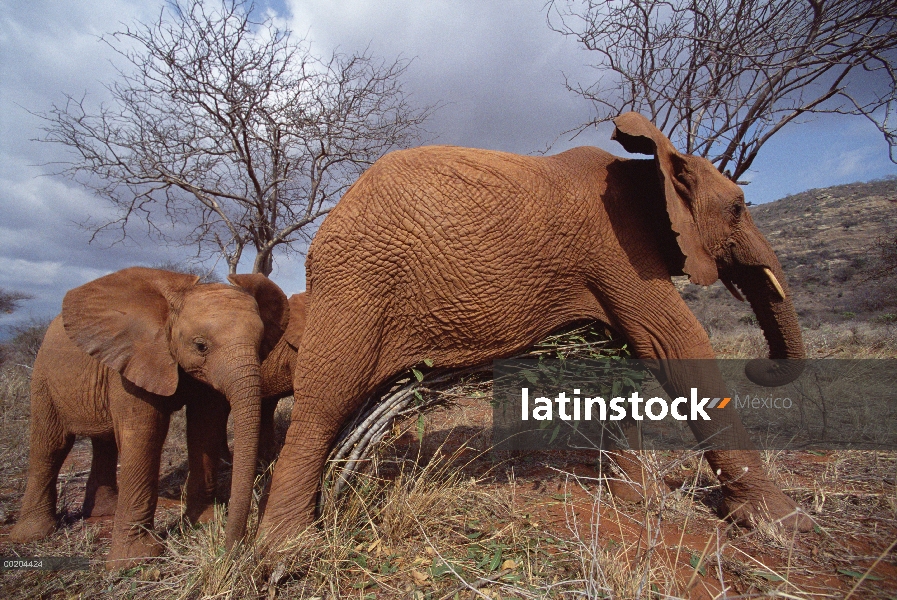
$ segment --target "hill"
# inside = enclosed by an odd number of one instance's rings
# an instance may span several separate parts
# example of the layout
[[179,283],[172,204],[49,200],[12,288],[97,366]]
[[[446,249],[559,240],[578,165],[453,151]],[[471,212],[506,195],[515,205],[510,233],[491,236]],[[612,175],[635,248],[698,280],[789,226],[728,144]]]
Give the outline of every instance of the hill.
[[[897,177],[806,191],[766,204],[748,207],[753,219],[773,247],[785,271],[802,325],[809,329],[818,329],[822,324],[861,321],[888,324],[897,320],[897,276],[875,279],[874,274],[881,265],[880,239],[894,236],[897,211]],[[719,282],[707,288],[692,285],[683,278],[676,282],[688,304],[712,335],[730,331],[741,324],[748,325],[755,322],[749,306],[736,301]]]

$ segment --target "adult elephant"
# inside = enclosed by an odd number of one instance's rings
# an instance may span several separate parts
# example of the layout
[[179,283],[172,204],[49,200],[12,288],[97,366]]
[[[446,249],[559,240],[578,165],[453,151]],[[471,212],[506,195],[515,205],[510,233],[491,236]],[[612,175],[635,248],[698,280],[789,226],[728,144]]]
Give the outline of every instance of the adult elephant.
[[[31,433],[28,478],[22,509],[10,539],[17,542],[39,539],[55,529],[56,479],[77,434],[91,437],[95,452],[84,505],[86,514],[115,514],[111,548],[106,562],[109,568],[133,565],[136,558],[159,555],[162,546],[151,534],[157,499],[161,453],[171,413],[187,404],[188,451],[191,474],[188,484],[188,514],[204,498],[206,478],[196,475],[216,465],[229,409],[234,409],[235,436],[234,463],[226,541],[228,547],[244,536],[251,501],[257,455],[261,408],[260,356],[264,356],[278,343],[290,316],[285,294],[263,275],[230,276],[233,284],[197,284],[197,276],[137,267],[110,274],[69,291],[64,298],[62,314],[51,323],[33,367],[31,397]],[[199,403],[206,385],[221,393],[226,402]],[[115,467],[120,457],[121,475],[116,484]]]
[[[520,156],[500,152],[440,146],[394,152],[380,159],[358,180],[324,221],[307,257],[308,323],[296,360],[295,403],[286,440],[274,473],[261,528],[276,538],[296,532],[311,522],[325,457],[341,425],[380,384],[427,358],[437,367],[462,367],[516,354],[561,325],[583,319],[601,319],[623,334],[639,358],[714,358],[708,337],[671,282],[670,275],[687,274],[693,283],[709,285],[720,278],[734,293],[738,285],[750,302],[767,339],[771,358],[801,359],[804,355],[799,325],[780,264],[746,209],[742,191],[704,159],[678,153],[668,139],[643,116],[630,112],[615,119],[615,137],[627,151],[653,155],[653,160],[622,159],[597,148],[579,147],[551,157]],[[758,518],[775,518],[806,531],[812,523],[765,475],[758,451],[715,450],[705,454],[723,484],[725,514],[746,525]],[[735,447],[752,447],[732,403],[712,420],[689,423],[699,441],[721,434]],[[795,374],[771,372],[761,363],[752,378],[780,384]],[[679,396],[688,382],[674,373],[666,381],[667,390]],[[718,377],[703,395],[723,388]]]

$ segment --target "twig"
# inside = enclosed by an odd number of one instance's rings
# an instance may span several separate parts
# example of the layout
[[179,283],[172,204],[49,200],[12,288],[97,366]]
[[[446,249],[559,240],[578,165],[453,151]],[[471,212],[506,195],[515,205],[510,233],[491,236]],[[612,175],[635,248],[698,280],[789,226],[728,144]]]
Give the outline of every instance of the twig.
[[497,580],[513,571],[513,569],[503,569],[491,577],[486,577],[480,578],[471,583],[465,583],[465,585],[456,587],[438,600],[446,600],[466,588],[476,590],[485,585],[492,583],[499,583]]

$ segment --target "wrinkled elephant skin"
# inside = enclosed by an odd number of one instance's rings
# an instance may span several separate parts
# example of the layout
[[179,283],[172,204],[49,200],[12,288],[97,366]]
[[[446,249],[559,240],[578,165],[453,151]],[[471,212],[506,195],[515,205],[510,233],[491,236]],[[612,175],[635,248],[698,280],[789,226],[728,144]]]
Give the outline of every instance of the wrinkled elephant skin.
[[[214,496],[217,489],[219,458],[230,461],[230,451],[227,447],[226,423],[230,408],[225,397],[209,386],[197,383],[185,397],[188,417],[188,453],[192,465],[186,491],[186,506],[184,515],[191,523],[203,523],[211,521],[214,515]],[[289,297],[289,322],[283,335],[261,364],[261,388],[262,402],[258,457],[262,471],[275,457],[274,415],[280,400],[293,394],[292,381],[297,350],[305,325],[305,293],[299,293]],[[83,517],[114,515],[117,495],[117,450],[113,439],[111,443],[101,438],[93,438],[94,457],[89,476],[82,513]],[[231,280],[238,285],[253,276],[236,275]],[[222,457],[214,452],[216,438]]]
[[[295,402],[286,441],[276,466],[261,527],[273,539],[297,533],[311,522],[326,455],[341,425],[378,386],[427,358],[437,367],[462,367],[516,354],[560,326],[583,319],[603,320],[623,335],[639,358],[713,358],[709,338],[671,282],[670,275],[687,274],[693,283],[708,285],[721,278],[732,291],[737,286],[751,304],[769,344],[769,358],[803,358],[801,332],[781,266],[747,211],[741,190],[704,159],[678,153],[666,137],[643,116],[630,112],[617,118],[614,137],[629,151],[654,156],[647,160],[622,159],[597,148],[579,147],[548,158],[445,146],[424,147],[387,154],[364,173],[326,218],[310,248],[307,260],[307,326],[296,357]],[[769,517],[806,531],[812,524],[765,475],[758,451],[716,451],[705,454],[723,484],[726,515],[743,524]],[[689,423],[698,440],[706,440],[723,430],[743,447],[752,447],[732,404],[711,422]],[[685,382],[673,375],[665,382],[668,391],[677,395]],[[708,395],[723,384],[719,380],[709,382]]]
[[[91,436],[94,454],[84,505],[86,515],[115,514],[111,548],[106,562],[109,568],[128,567],[142,557],[159,555],[161,546],[151,533],[157,499],[161,453],[171,413],[186,404],[189,469],[187,512],[201,513],[214,488],[214,474],[230,409],[234,411],[235,446],[231,498],[226,533],[228,547],[243,537],[251,501],[259,440],[260,406],[260,360],[279,342],[290,315],[286,297],[277,286],[261,275],[231,276],[233,284],[197,284],[198,277],[136,266],[102,277],[70,291],[64,299],[62,314],[51,323],[34,364],[31,394],[31,434],[28,479],[22,509],[10,538],[18,543],[48,535],[56,526],[56,479],[76,436]],[[120,461],[120,473],[116,482],[115,465]]]

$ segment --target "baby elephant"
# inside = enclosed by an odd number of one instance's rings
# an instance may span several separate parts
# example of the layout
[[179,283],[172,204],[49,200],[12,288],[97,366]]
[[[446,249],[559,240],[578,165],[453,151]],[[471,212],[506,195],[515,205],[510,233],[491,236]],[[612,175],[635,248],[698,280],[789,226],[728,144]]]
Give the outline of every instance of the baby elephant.
[[[28,478],[22,509],[11,537],[15,543],[39,539],[55,529],[56,482],[60,468],[77,435],[92,437],[94,456],[85,502],[86,513],[94,515],[116,513],[107,568],[133,566],[137,558],[158,555],[163,548],[151,534],[157,499],[161,453],[172,412],[188,404],[188,452],[191,474],[188,484],[188,506],[203,502],[208,469],[216,464],[229,409],[235,412],[234,466],[226,541],[229,547],[243,536],[251,502],[258,448],[261,407],[260,361],[279,342],[290,316],[285,294],[263,275],[230,276],[233,284],[197,284],[198,277],[136,266],[103,277],[67,292],[61,315],[51,323],[33,367],[31,393],[31,433]],[[205,403],[207,385],[221,394],[225,401]],[[119,484],[116,488],[115,463],[121,458]]]
[[[221,394],[209,386],[196,383],[187,402],[188,430],[200,419],[208,420],[213,413],[218,427],[207,424],[202,430],[206,437],[201,440],[188,433],[188,454],[191,458],[187,489],[187,504],[184,515],[190,522],[206,522],[212,518],[220,454],[214,451],[220,448],[222,453],[228,452],[226,426],[229,407]],[[283,335],[261,364],[261,384],[262,406],[259,442],[259,461],[265,465],[274,459],[274,416],[279,400],[293,393],[292,379],[297,351],[305,326],[305,292],[289,297],[289,321]],[[83,517],[115,515],[117,456],[116,445],[94,437],[94,456],[84,500]]]

